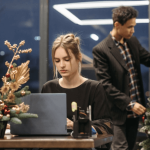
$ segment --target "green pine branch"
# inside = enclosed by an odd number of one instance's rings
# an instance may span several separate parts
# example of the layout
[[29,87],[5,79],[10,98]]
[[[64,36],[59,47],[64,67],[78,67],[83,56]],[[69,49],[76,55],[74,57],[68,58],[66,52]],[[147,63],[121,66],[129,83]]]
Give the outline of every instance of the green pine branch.
[[17,64],[15,63],[11,64],[14,66],[12,67],[17,67]]
[[145,133],[145,129],[146,130],[150,131],[150,125],[145,125],[147,126],[143,126],[140,130],[139,128],[139,132],[141,132]]
[[22,124],[22,122],[19,118],[15,117],[13,117],[9,120],[12,122],[16,124]]
[[10,116],[15,116],[16,118],[17,113],[16,115],[16,110],[12,109],[8,109],[10,110]]
[[21,98],[17,98],[16,96],[15,101],[15,102],[17,105],[22,103],[22,102]]
[[149,143],[149,139],[147,139],[139,143],[139,146],[144,146],[144,145]]
[[146,108],[146,112],[150,112],[150,108]]
[[145,113],[147,117],[150,117],[150,112],[145,111],[147,112]]
[[25,86],[25,87],[18,91],[13,94],[18,98],[23,97],[21,93],[21,91],[25,90],[23,91],[25,91],[25,95],[24,96],[31,94],[30,90],[29,92],[28,89],[29,91],[29,86]]
[[27,113],[20,113],[19,115],[18,113],[18,118],[22,119],[25,118],[38,118],[38,115],[37,114]]
[[3,129],[4,127],[3,122],[0,122],[0,129]]
[[10,117],[4,116],[3,116],[1,120],[0,118],[0,121],[9,121],[10,119]]
[[150,125],[150,120],[149,119],[145,119],[144,122],[145,125]]

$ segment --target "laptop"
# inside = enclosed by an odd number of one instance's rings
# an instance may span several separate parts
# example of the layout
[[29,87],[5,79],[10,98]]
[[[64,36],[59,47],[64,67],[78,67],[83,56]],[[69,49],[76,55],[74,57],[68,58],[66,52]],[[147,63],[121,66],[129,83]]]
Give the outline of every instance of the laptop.
[[10,130],[11,134],[16,135],[68,135],[67,130],[66,122],[67,114],[66,93],[35,93],[26,96],[22,98],[22,101],[30,106],[28,113],[33,113],[38,114],[38,118],[30,118],[22,119],[22,124],[18,124],[10,123]]

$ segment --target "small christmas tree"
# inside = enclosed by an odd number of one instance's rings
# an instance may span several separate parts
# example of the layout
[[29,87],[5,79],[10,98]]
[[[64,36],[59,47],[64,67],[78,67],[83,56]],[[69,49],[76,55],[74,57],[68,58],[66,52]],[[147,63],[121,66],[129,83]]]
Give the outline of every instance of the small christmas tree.
[[13,51],[14,55],[10,63],[9,64],[7,60],[5,63],[5,64],[8,68],[6,75],[2,77],[3,85],[0,89],[0,129],[2,129],[5,127],[4,126],[3,122],[8,121],[10,121],[17,124],[21,124],[22,123],[21,119],[24,118],[35,117],[35,118],[39,117],[35,114],[27,113],[27,112],[29,109],[29,105],[24,105],[26,104],[22,103],[21,97],[22,97],[31,93],[29,90],[29,86],[25,86],[24,88],[21,88],[21,85],[25,83],[29,80],[29,70],[28,65],[30,61],[29,60],[19,66],[18,67],[16,63],[14,63],[14,60],[18,60],[20,57],[20,55],[18,54],[24,53],[28,53],[32,52],[32,49],[20,50],[18,49],[25,44],[25,41],[21,41],[17,47],[17,44],[13,44],[13,46],[7,41],[6,40],[4,44],[9,48],[9,50]]
[[148,98],[148,102],[147,105],[148,107],[145,114],[146,115],[146,119],[144,121],[144,118],[142,118],[145,125],[146,126],[144,126],[138,131],[145,133],[146,133],[148,138],[145,140],[139,143],[139,146],[142,146],[141,150],[150,150],[150,98]]

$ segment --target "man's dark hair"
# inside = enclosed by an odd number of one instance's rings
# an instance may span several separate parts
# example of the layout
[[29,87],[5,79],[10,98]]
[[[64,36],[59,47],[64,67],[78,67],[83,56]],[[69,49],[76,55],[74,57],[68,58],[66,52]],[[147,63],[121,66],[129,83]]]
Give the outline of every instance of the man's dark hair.
[[121,25],[124,25],[129,19],[136,18],[138,14],[138,11],[132,7],[127,7],[121,6],[119,7],[118,7],[112,10],[113,14],[112,12],[113,25],[117,20]]

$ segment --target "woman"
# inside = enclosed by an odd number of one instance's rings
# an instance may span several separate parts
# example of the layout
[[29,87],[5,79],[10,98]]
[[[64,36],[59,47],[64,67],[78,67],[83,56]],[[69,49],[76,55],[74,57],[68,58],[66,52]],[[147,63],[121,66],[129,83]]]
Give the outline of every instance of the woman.
[[[111,118],[110,117],[106,96],[102,85],[97,81],[91,80],[84,77],[80,74],[81,70],[81,66],[82,56],[80,50],[80,41],[79,37],[75,37],[75,35],[70,33],[71,34],[62,35],[57,38],[56,39],[53,44],[52,49],[52,59],[53,63],[54,75],[56,79],[49,81],[44,84],[42,89],[42,93],[66,93],[67,97],[67,127],[73,127],[73,124],[72,119],[73,113],[71,110],[71,104],[74,100],[77,104],[77,105],[81,107],[81,110],[86,110],[89,105],[91,105],[92,109],[92,113],[93,127],[94,128],[96,129],[97,133],[101,134],[107,132],[108,132],[105,128],[100,126],[101,121],[100,123],[99,119]],[[62,77],[62,78],[58,79],[57,77],[58,73],[59,72]]]

